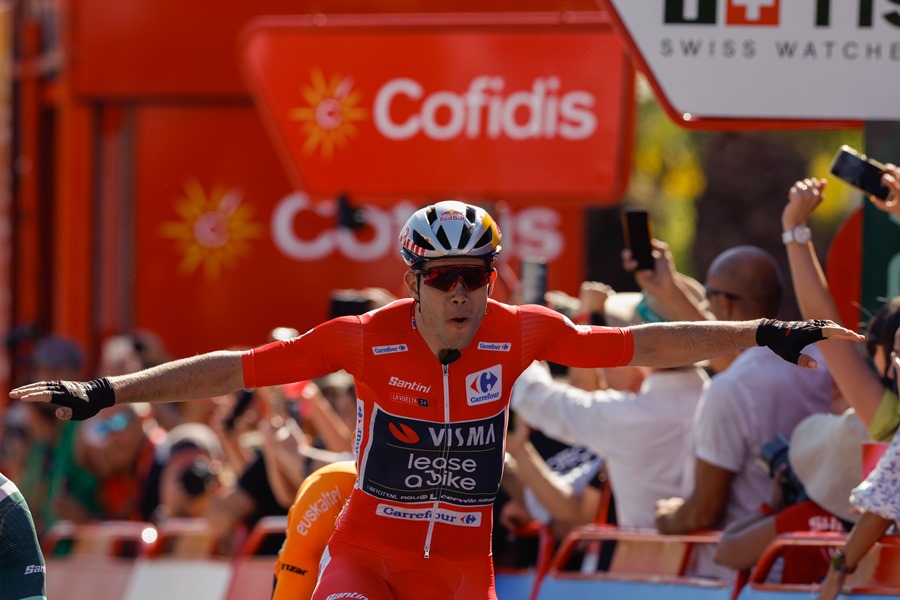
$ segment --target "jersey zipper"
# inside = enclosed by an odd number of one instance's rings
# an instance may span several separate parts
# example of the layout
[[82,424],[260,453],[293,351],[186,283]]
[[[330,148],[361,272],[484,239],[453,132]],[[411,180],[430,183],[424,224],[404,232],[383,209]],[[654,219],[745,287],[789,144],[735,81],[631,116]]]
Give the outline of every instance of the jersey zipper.
[[444,467],[443,471],[440,475],[440,479],[437,491],[437,497],[434,502],[426,536],[424,548],[424,558],[429,558],[434,527],[436,522],[439,505],[442,495],[443,487],[443,483],[446,479],[447,468],[450,448],[450,406],[449,383],[449,365],[442,365],[443,377],[444,417],[444,430],[442,454]]

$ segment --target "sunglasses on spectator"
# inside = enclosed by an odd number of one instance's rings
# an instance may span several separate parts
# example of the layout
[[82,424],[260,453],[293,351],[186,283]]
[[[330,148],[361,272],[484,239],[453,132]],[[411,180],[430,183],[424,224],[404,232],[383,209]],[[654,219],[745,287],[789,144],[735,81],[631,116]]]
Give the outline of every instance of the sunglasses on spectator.
[[733,301],[740,300],[743,296],[729,292],[710,287],[709,285],[704,285],[707,297],[711,298],[715,296],[723,296]]
[[134,417],[133,413],[129,411],[117,413],[109,417],[95,420],[93,424],[94,432],[99,435],[105,436],[111,433],[116,433],[124,431],[128,426]]
[[466,289],[471,292],[487,285],[490,281],[494,269],[481,265],[446,265],[444,266],[436,266],[426,270],[415,271],[416,275],[421,276],[424,283],[429,286],[445,292],[449,291],[456,285],[457,281],[461,281]]

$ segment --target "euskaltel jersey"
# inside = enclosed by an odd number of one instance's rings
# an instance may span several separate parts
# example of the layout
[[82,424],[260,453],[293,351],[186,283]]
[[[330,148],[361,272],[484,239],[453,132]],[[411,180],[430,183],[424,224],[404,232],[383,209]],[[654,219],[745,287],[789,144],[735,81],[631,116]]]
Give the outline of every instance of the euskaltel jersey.
[[535,360],[545,360],[576,367],[612,367],[626,365],[633,357],[633,339],[629,329],[577,326],[554,310],[535,305],[512,306],[489,300],[481,326],[456,361],[443,366],[416,329],[414,301],[406,298],[360,316],[341,317],[324,323],[291,340],[276,342],[248,351],[243,358],[244,381],[246,388],[275,385],[317,377],[343,369],[354,377],[358,396],[355,443],[359,479],[337,523],[334,538],[359,547],[407,551],[418,546],[425,557],[438,555],[453,559],[490,555],[492,509],[503,471],[510,390],[520,373]]

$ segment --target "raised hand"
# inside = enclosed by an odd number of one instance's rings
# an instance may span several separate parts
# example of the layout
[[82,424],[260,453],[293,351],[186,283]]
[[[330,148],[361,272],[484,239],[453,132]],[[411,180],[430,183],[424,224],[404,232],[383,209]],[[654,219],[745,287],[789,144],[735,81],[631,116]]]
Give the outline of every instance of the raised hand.
[[115,404],[115,393],[107,377],[86,382],[60,381],[39,382],[16,388],[9,393],[10,397],[19,399],[25,402],[43,402],[53,404],[58,406],[55,412],[57,418],[64,420],[84,420],[94,416],[103,409]]
[[873,196],[869,196],[869,200],[879,209],[892,215],[896,218],[900,220],[900,168],[892,164],[887,164],[882,178],[882,182],[891,192],[886,200],[882,200]]
[[827,183],[826,179],[808,178],[794,183],[789,192],[788,202],[785,206],[782,213],[782,223],[784,230],[789,230],[799,225],[804,225],[810,215],[824,199],[824,190]]

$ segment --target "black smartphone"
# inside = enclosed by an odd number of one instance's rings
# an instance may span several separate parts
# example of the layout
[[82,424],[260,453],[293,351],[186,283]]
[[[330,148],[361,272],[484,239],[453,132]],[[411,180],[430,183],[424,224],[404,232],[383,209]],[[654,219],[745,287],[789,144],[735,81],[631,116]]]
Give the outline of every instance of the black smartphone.
[[621,212],[622,225],[625,247],[631,250],[633,258],[638,264],[637,270],[654,269],[655,263],[652,253],[651,241],[652,237],[652,228],[648,213],[645,209],[633,208],[624,208]]
[[523,258],[521,261],[520,272],[520,276],[522,287],[522,295],[523,303],[528,304],[532,304],[545,305],[545,295],[547,291],[547,264],[545,258]]
[[880,182],[885,168],[883,164],[870,158],[847,145],[843,145],[837,152],[830,167],[830,172],[837,177],[867,194],[886,201],[890,190]]

